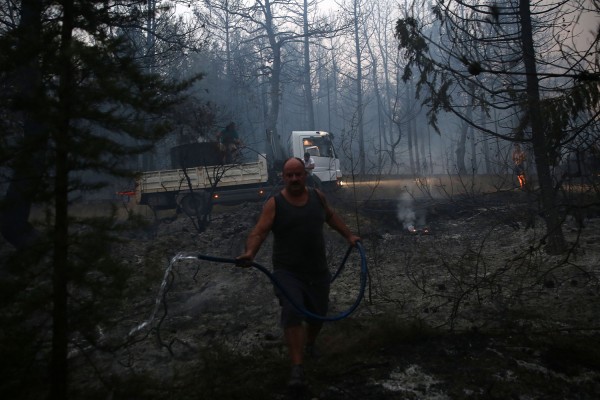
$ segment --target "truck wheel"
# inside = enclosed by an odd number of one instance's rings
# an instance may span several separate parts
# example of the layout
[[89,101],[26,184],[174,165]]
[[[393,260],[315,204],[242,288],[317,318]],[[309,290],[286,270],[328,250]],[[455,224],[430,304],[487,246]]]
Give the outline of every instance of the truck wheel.
[[207,194],[193,193],[192,194],[188,194],[183,197],[180,203],[180,207],[184,213],[190,216],[204,215],[210,213],[210,206]]

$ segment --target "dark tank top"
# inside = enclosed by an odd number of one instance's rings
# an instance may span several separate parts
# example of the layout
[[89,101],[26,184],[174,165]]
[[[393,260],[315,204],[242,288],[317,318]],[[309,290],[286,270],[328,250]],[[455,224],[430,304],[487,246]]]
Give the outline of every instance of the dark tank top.
[[279,193],[274,196],[276,208],[275,217],[272,229],[274,235],[273,254],[272,260],[274,270],[282,269],[310,279],[324,277],[329,274],[326,257],[325,245],[323,233],[323,227],[326,217],[326,212],[319,196],[313,189],[309,188],[308,192],[309,196],[306,204],[302,206],[295,206],[291,204]]

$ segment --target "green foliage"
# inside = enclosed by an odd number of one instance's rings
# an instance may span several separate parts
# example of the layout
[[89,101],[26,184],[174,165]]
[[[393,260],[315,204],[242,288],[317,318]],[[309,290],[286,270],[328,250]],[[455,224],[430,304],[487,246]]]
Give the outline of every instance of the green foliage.
[[589,80],[577,81],[577,84],[558,96],[543,100],[541,104],[542,112],[547,125],[547,135],[548,151],[551,162],[555,165],[560,160],[563,143],[570,142],[576,137],[580,135],[582,129],[577,126],[590,118],[594,110],[598,109],[600,102],[600,85],[598,81]]
[[413,74],[413,68],[417,67],[421,68],[421,73],[417,87],[417,97],[418,99],[419,89],[422,85],[422,80],[432,72],[433,65],[427,57],[429,51],[429,47],[427,43],[426,38],[422,35],[418,21],[414,18],[399,19],[397,22],[395,35],[399,42],[398,48],[404,51],[407,62],[401,79],[406,82],[412,78]]
[[0,373],[3,377],[0,389],[4,395],[10,398],[40,398],[38,390],[47,380],[46,361],[43,355],[48,351],[48,329],[50,320],[51,304],[48,300],[52,292],[50,272],[44,261],[44,254],[48,251],[49,242],[39,241],[36,248],[25,251],[1,252],[0,263],[4,269],[0,283],[0,347]]
[[122,303],[122,294],[126,287],[131,272],[122,266],[120,260],[111,257],[112,251],[115,245],[123,246],[124,239],[118,235],[119,232],[113,217],[98,217],[81,220],[72,220],[70,226],[80,232],[70,237],[71,254],[70,277],[72,289],[70,293],[70,325],[72,330],[80,333],[90,340],[94,340],[98,327],[114,323],[114,312]]
[[[133,157],[150,149],[171,130],[172,123],[169,119],[170,110],[186,98],[186,91],[200,76],[175,82],[152,71],[150,58],[144,59],[125,33],[140,29],[148,15],[130,12],[139,2],[77,1],[62,3],[27,2],[22,4],[21,25],[5,31],[0,38],[0,85],[4,88],[0,105],[0,115],[17,115],[3,139],[0,166],[12,168],[10,198],[6,198],[0,210],[4,218],[18,209],[26,225],[30,204],[38,202],[47,214],[44,223],[38,226],[37,242],[9,255],[8,274],[2,282],[9,286],[2,304],[4,332],[18,336],[17,345],[10,346],[10,336],[2,336],[2,371],[12,368],[12,375],[45,370],[51,357],[55,362],[73,348],[95,346],[102,336],[99,332],[115,321],[113,313],[120,303],[129,278],[127,271],[112,256],[112,248],[121,241],[115,210],[107,217],[77,218],[69,216],[70,207],[79,197],[108,185],[111,177],[133,176],[127,165]],[[28,378],[43,381],[44,373]],[[60,378],[66,380],[66,371],[59,371]],[[3,234],[8,228],[3,218]],[[52,395],[61,397],[60,390]]]
[[428,51],[429,48],[424,37],[420,34],[418,22],[415,18],[410,17],[397,20],[395,35],[399,42],[399,47],[407,50],[410,59],[418,59],[420,55]]

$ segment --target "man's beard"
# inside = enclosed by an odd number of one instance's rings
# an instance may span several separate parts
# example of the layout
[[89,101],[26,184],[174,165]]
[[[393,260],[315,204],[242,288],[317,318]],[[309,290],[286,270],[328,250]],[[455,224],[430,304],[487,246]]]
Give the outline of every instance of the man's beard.
[[296,193],[300,193],[303,191],[304,185],[301,183],[290,183],[289,186],[290,192]]

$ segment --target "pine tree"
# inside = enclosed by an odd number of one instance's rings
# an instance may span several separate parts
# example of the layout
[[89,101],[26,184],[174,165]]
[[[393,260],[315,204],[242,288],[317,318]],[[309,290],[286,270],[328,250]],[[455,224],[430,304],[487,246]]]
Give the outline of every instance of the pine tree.
[[[112,177],[133,176],[126,167],[131,158],[148,150],[169,132],[168,112],[185,98],[186,91],[199,76],[177,82],[149,72],[124,33],[142,26],[142,13],[138,12],[139,1],[93,1],[69,0],[54,2],[27,0],[21,3],[19,26],[5,30],[0,38],[0,78],[4,89],[1,102],[2,114],[10,117],[3,125],[3,145],[0,155],[3,171],[10,170],[8,190],[1,209],[2,235],[17,249],[7,256],[8,272],[2,304],[2,322],[9,332],[19,335],[18,348],[5,342],[9,337],[2,337],[2,361],[16,361],[5,370],[20,373],[32,365],[38,374],[28,379],[43,382],[39,394],[49,391],[49,398],[64,399],[68,397],[68,352],[76,339],[93,345],[95,328],[118,298],[117,294],[126,281],[117,262],[110,257],[111,244],[119,238],[114,216],[78,219],[69,214],[70,205],[81,196],[109,185]],[[45,223],[34,228],[29,221],[30,206],[35,203],[45,208]],[[9,389],[22,392],[25,388],[12,380]],[[28,348],[20,360],[16,353],[22,348]],[[36,391],[28,384],[27,391]]]

